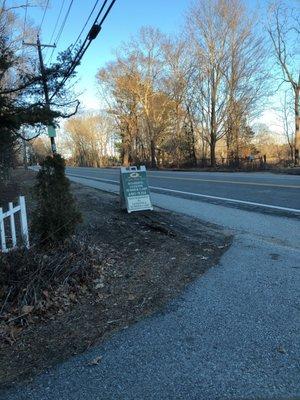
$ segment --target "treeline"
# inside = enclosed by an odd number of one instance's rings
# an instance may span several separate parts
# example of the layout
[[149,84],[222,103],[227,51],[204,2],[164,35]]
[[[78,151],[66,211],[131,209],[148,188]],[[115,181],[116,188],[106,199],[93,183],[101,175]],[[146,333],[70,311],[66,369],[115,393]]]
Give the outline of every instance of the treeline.
[[[114,120],[115,130],[119,133],[121,161],[123,165],[144,163],[152,167],[163,166],[192,166],[208,164],[215,167],[218,158],[229,164],[238,164],[240,159],[259,152],[253,142],[254,133],[250,126],[253,119],[261,112],[270,93],[270,66],[271,44],[266,40],[270,32],[276,37],[281,34],[277,29],[278,25],[269,25],[269,32],[250,13],[242,0],[214,0],[206,1],[198,0],[190,9],[186,16],[184,31],[177,37],[168,37],[155,28],[147,27],[142,28],[137,36],[122,46],[117,52],[115,59],[98,72],[98,81],[102,92],[102,99],[107,103],[107,113]],[[294,158],[295,140],[288,134],[291,158]],[[273,8],[273,21],[276,21],[276,8]]]
[[238,0],[219,0],[215,1],[197,1],[187,14],[184,32],[180,38],[167,37],[156,29],[149,27],[142,28],[139,35],[120,49],[116,59],[99,72],[98,78],[109,105],[108,113],[114,116],[122,141],[122,160],[123,164],[145,162],[153,167],[160,165],[196,165],[209,157],[211,167],[216,165],[216,145],[224,137],[226,141],[226,159],[236,158],[241,155],[242,141],[253,135],[248,122],[256,111],[267,92],[265,62],[266,52],[262,38],[257,34],[256,23],[248,14],[242,2]]

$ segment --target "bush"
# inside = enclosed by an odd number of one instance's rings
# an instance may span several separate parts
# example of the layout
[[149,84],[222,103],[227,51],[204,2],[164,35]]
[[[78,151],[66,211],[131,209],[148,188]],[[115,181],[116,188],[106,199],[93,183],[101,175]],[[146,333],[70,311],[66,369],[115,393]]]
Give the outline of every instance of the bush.
[[60,155],[56,155],[47,157],[41,164],[41,168],[37,175],[37,182],[34,188],[34,195],[37,201],[37,205],[32,217],[32,232],[39,242],[43,244],[59,243],[73,234],[77,223],[81,221],[81,215],[77,208],[73,197],[70,191],[70,183],[65,174],[65,161]]
[[68,309],[72,303],[79,301],[80,296],[92,291],[95,285],[95,279],[102,279],[104,254],[98,246],[91,244],[89,238],[82,239],[74,238],[54,247],[40,248],[33,247],[29,249],[16,249],[6,253],[0,253],[0,343],[3,339],[11,343],[15,341],[14,332],[14,327],[23,328],[31,322],[50,317],[60,311]]

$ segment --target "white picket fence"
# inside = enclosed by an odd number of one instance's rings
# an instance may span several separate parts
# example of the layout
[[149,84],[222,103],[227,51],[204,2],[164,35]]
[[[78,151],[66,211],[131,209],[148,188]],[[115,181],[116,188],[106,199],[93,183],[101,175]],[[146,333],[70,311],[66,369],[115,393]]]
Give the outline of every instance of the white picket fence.
[[[12,202],[9,203],[9,207],[8,211],[4,212],[0,206],[0,224],[1,244],[1,248],[2,252],[7,252],[17,247],[17,239],[15,219],[15,214],[20,212],[20,223],[22,243],[25,247],[29,248],[29,239],[27,219],[26,211],[25,196],[20,196],[18,205],[14,207]],[[5,221],[6,217],[10,219],[10,228],[11,236],[6,236]],[[7,240],[9,237],[11,240],[11,246],[7,248]]]

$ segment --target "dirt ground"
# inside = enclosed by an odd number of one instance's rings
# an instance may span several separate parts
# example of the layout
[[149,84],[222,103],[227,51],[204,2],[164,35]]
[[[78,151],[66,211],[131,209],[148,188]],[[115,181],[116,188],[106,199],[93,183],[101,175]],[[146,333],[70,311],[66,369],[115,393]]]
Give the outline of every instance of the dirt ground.
[[[52,366],[88,349],[104,340],[115,331],[122,329],[144,317],[162,309],[169,301],[177,296],[183,291],[187,284],[202,275],[207,269],[216,264],[231,242],[231,238],[223,232],[189,217],[159,209],[151,212],[141,212],[128,214],[120,210],[118,196],[72,183],[72,189],[83,215],[84,222],[79,226],[77,235],[97,246],[102,254],[101,275],[97,281],[92,281],[89,288],[83,288],[82,293],[72,301],[64,311],[53,314],[47,319],[29,325],[13,343],[0,342],[0,386],[3,388],[26,379],[31,379],[37,374]],[[14,175],[20,191],[28,196],[29,219],[32,206],[30,190],[34,177],[34,173],[17,170]]]

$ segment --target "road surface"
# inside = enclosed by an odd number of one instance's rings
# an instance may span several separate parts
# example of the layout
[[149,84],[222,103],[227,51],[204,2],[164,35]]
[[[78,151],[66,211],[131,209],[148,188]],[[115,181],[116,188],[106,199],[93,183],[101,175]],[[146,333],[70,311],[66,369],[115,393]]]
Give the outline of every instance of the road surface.
[[[266,173],[221,173],[199,172],[154,171],[153,171],[148,171],[148,178],[150,187],[153,192],[161,192],[172,196],[187,197],[203,201],[217,202],[223,205],[248,208],[258,207],[271,211],[298,212],[300,215],[300,176]],[[90,178],[113,184],[118,184],[119,178],[119,169],[81,168],[67,168],[67,173],[74,176]]]
[[[116,399],[129,400],[225,400],[285,400],[300,399],[300,260],[299,177],[264,174],[227,174],[164,172],[149,172],[150,185],[174,191],[152,190],[152,200],[156,206],[187,214],[206,222],[216,224],[222,229],[234,235],[233,244],[218,264],[189,286],[187,290],[162,313],[147,318],[123,331],[119,332],[104,344],[51,369],[26,385],[22,385],[0,394],[1,400],[112,400]],[[118,170],[68,169],[70,179],[103,190],[118,192]],[[260,206],[207,197],[198,197],[194,194],[226,198],[244,202],[259,203]],[[96,366],[90,367],[87,362],[101,355],[103,360]],[[180,194],[179,190],[193,195]]]

